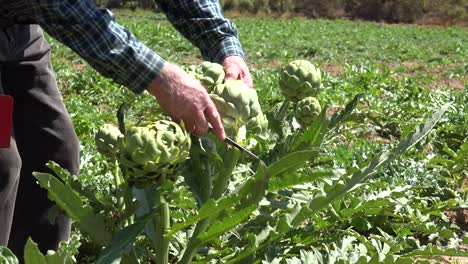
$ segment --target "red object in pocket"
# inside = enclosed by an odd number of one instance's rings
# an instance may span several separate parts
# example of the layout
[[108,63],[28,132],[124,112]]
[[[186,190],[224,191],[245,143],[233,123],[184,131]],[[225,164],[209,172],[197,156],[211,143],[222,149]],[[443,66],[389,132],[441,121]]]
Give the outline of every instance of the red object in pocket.
[[0,96],[0,148],[8,148],[10,145],[10,141],[12,126],[13,101],[13,98],[10,96]]

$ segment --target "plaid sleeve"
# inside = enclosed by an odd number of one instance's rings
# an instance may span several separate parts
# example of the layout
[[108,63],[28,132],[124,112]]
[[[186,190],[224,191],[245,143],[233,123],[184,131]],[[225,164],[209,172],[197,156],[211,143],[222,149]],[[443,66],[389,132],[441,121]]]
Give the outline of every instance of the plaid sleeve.
[[109,10],[97,8],[94,0],[82,0],[78,1],[66,0],[25,0],[27,8],[21,10],[29,9],[31,15],[50,35],[66,45],[82,57],[94,68],[103,75],[111,78],[118,83],[126,86],[135,93],[139,93],[146,89],[154,78],[159,75],[165,61],[135,38],[131,33],[116,22],[114,16]]
[[205,60],[221,63],[225,57],[235,55],[243,57],[244,55],[241,45],[238,38],[238,34],[236,26],[230,21],[223,16],[220,5],[218,0],[200,0],[196,1],[188,0],[161,0],[157,2],[169,20],[179,32],[193,44],[199,48]]

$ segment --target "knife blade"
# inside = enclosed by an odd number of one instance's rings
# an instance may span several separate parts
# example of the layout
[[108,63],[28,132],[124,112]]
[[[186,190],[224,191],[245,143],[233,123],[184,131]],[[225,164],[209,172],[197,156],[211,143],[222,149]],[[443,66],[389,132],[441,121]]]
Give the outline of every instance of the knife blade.
[[[240,150],[240,151],[245,153],[257,160],[259,161],[263,161],[260,158],[249,150],[245,148],[238,143],[234,140],[226,136],[224,140],[224,142]],[[209,131],[212,132],[213,132],[213,129],[210,123],[209,126]]]
[[235,147],[240,150],[240,151],[245,153],[257,160],[260,161],[261,161],[260,158],[249,150],[243,147],[235,141],[232,139],[228,137],[226,137],[224,141],[225,142],[230,145]]

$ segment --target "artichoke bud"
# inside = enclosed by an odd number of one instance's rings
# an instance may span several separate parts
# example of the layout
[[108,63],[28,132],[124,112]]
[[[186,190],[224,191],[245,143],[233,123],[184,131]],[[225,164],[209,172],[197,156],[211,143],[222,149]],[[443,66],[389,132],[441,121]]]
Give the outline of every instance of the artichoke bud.
[[184,70],[188,73],[187,74],[196,79],[199,80],[203,77],[203,75],[201,71],[200,67],[199,67],[195,65],[190,65]]
[[319,115],[321,111],[321,107],[319,101],[314,97],[306,97],[298,102],[297,105],[296,110],[296,114],[295,116],[297,121],[303,126],[307,126],[311,124]]
[[129,127],[122,141],[121,139],[119,161],[124,171],[132,184],[138,187],[156,181],[162,176],[167,177],[171,177],[176,173],[178,165],[188,158],[191,142],[189,134],[181,127],[172,121],[164,120],[160,120],[144,127]]
[[118,151],[118,146],[119,142],[123,137],[123,135],[118,128],[110,124],[105,124],[100,127],[95,135],[95,142],[98,152],[105,156],[109,158],[114,158]]
[[311,96],[316,96],[319,92],[321,84],[321,73],[319,69],[315,67],[312,63],[306,60],[295,60],[286,65],[281,71],[279,81],[279,85],[282,92],[285,96],[289,97],[292,101],[296,102],[306,97]]
[[245,83],[239,80],[228,80],[223,83],[216,85],[210,96],[219,111],[224,126],[229,135],[236,134],[240,127],[244,126],[247,122],[261,113],[261,109],[255,89],[250,89]]
[[254,133],[259,133],[264,132],[267,130],[268,126],[268,120],[265,114],[261,113],[259,113],[256,117],[252,118],[247,122],[246,127],[248,130]]
[[200,66],[201,77],[197,79],[199,79],[203,85],[205,87],[209,90],[211,90],[218,84],[222,83],[225,77],[225,74],[223,66],[217,63],[213,63],[208,61],[204,61]]

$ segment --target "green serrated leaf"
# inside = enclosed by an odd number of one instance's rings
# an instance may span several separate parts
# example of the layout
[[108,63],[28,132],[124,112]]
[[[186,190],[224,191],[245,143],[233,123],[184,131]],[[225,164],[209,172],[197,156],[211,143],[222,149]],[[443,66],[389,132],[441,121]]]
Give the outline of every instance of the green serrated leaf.
[[68,184],[65,184],[51,174],[35,172],[33,175],[38,181],[41,187],[47,189],[49,199],[51,199],[75,221],[82,231],[88,235],[101,246],[105,246],[110,241],[111,235],[108,233],[103,220],[100,216],[94,214],[93,210],[90,206],[85,204],[79,194],[72,189]]
[[225,208],[223,216],[213,219],[210,228],[205,232],[201,234],[196,238],[201,242],[199,243],[204,243],[236,226],[248,217],[257,208],[260,201],[265,195],[268,183],[269,176],[268,170],[265,164],[261,162],[253,179],[250,179],[240,188],[236,197],[241,197],[236,202],[225,206]]
[[16,256],[14,255],[12,251],[11,251],[7,248],[3,246],[0,246],[0,263],[5,264],[18,264],[19,262]]
[[27,242],[25,246],[24,254],[24,258],[25,264],[47,264],[45,257],[40,251],[38,246],[37,243],[33,242],[31,238],[28,238]]
[[330,177],[334,175],[334,171],[326,171],[312,172],[304,171],[306,172],[295,173],[295,172],[283,174],[271,179],[269,183],[268,191],[272,192],[285,189],[293,186],[302,184],[310,182],[323,178]]
[[134,224],[128,226],[116,233],[113,237],[110,243],[99,256],[95,264],[100,264],[119,263],[120,258],[126,253],[133,244],[139,234],[143,232],[144,229],[147,225],[153,218],[155,214],[150,214],[142,218],[137,219]]
[[266,247],[270,242],[279,237],[273,228],[268,225],[256,236],[252,234],[247,234],[250,236],[254,236],[254,238],[250,238],[250,242],[248,246],[241,251],[236,254],[233,258],[229,259],[226,263],[227,264],[244,263],[241,261],[253,254],[257,251]]
[[306,162],[313,158],[318,156],[320,153],[320,148],[312,148],[314,149],[307,150],[297,151],[287,154],[277,161],[273,163],[268,166],[268,173],[272,178],[278,175],[287,171],[294,171],[304,166]]
[[336,199],[351,191],[359,186],[361,182],[362,182],[369,177],[377,173],[380,168],[399,157],[407,150],[412,147],[425,137],[440,119],[450,105],[445,105],[424,124],[419,125],[414,132],[410,134],[404,139],[393,149],[382,153],[372,160],[366,167],[359,170],[352,174],[351,179],[345,184],[336,184],[327,192],[325,196],[319,196],[311,200],[310,205],[310,209],[318,210],[326,206]]
[[217,219],[212,222],[209,229],[205,232],[199,235],[197,238],[201,244],[205,243],[218,236],[235,227],[249,216],[250,216],[252,212],[257,208],[257,205],[251,205],[245,207],[230,214],[225,215],[222,219]]
[[355,96],[352,101],[351,101],[347,104],[343,110],[338,112],[333,115],[330,121],[330,128],[332,128],[336,126],[346,119],[347,117],[351,115],[354,110],[359,102],[364,96],[364,94],[360,93]]
[[[167,237],[171,237],[177,232],[208,217],[210,217],[217,214],[223,209],[214,199],[210,199],[204,204],[203,205],[198,212],[198,213],[190,215],[182,222],[176,223],[172,225],[170,229],[166,235]],[[226,200],[222,200],[222,202],[227,202]],[[233,197],[232,199],[237,199]]]
[[320,146],[326,133],[328,130],[329,122],[326,115],[328,107],[324,107],[319,115],[313,122],[299,138],[294,138],[293,148],[292,146],[291,151],[298,151]]

